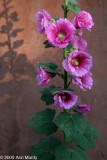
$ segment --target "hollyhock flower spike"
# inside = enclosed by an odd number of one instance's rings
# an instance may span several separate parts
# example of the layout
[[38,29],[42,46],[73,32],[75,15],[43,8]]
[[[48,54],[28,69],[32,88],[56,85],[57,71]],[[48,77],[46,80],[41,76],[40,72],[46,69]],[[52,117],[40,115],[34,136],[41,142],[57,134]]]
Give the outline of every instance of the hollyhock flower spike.
[[51,21],[52,18],[51,17],[48,12],[43,9],[41,11],[40,9],[36,16],[38,23],[38,32],[40,32],[42,34],[46,34],[45,31],[47,27]]
[[54,46],[58,47],[59,48],[64,48],[69,44],[67,43],[71,40],[71,36],[75,34],[76,32],[76,30],[74,26],[70,21],[65,18],[66,19],[61,18],[60,19],[55,22],[57,23],[52,23],[47,27],[46,32],[49,43],[50,43]]
[[79,37],[80,36],[72,36],[71,39],[71,41],[70,41],[73,47],[77,49],[77,50],[81,50],[87,52],[87,43],[84,39]]
[[94,23],[91,15],[89,15],[91,14],[85,11],[81,11],[78,15],[75,16],[72,22],[76,28],[80,28],[79,35],[81,36],[83,33],[82,28],[85,28],[91,32],[91,29],[94,25]]
[[93,84],[93,80],[91,76],[93,75],[91,74],[93,73],[89,72],[88,73],[81,77],[74,77],[72,81],[74,85],[75,84],[78,85],[83,91],[87,91],[85,90],[88,89],[90,90],[91,89]]
[[77,110],[75,110],[83,115],[86,115],[90,110],[90,105],[83,104],[79,104],[78,106],[77,104]]
[[56,107],[57,105],[58,109],[60,107],[66,109],[72,108],[75,104],[77,101],[78,97],[73,93],[71,92],[64,91],[60,92],[57,92],[59,93],[55,94],[54,98],[55,102],[54,103]]
[[43,87],[47,85],[47,84],[50,80],[51,76],[44,68],[40,67],[37,68],[37,73],[38,73],[36,77],[39,85]]
[[81,77],[82,76],[89,72],[90,68],[91,70],[92,64],[92,56],[86,52],[75,50],[71,52],[68,58],[69,59],[64,59],[62,64],[65,70],[71,74],[73,76]]
[[[48,106],[54,104],[55,108],[47,107],[40,111],[35,114],[35,117],[32,118],[28,124],[29,126],[34,127],[36,134],[40,135],[44,135],[47,137],[40,139],[39,143],[33,146],[35,148],[31,148],[31,152],[36,156],[41,155],[37,158],[44,159],[49,159],[66,160],[70,159],[81,160],[87,160],[89,159],[85,151],[89,148],[94,148],[94,139],[98,137],[99,135],[98,131],[93,128],[91,123],[86,121],[83,116],[87,114],[90,110],[90,105],[82,104],[77,104],[78,97],[74,91],[71,87],[71,84],[76,84],[84,91],[91,88],[93,84],[92,74],[91,74],[90,70],[92,66],[92,57],[87,51],[87,42],[83,39],[75,35],[76,29],[80,29],[79,34],[82,35],[82,29],[85,28],[91,31],[91,29],[94,24],[91,16],[88,12],[82,11],[77,15],[75,17],[72,24],[67,18],[68,12],[72,11],[76,13],[81,10],[78,6],[78,2],[74,0],[64,0],[64,5],[61,5],[64,12],[64,18],[59,18],[59,14],[57,17],[51,18],[49,14],[45,10],[41,10],[37,13],[38,27],[38,31],[42,34],[46,34],[47,38],[43,43],[45,48],[53,48],[57,47],[62,49],[63,54],[60,55],[63,59],[62,65],[64,69],[62,71],[58,65],[58,64],[52,62],[46,61],[38,63],[37,74],[37,80],[40,86],[45,88],[40,89],[41,96],[41,100]],[[48,87],[44,87],[47,85],[51,78],[54,78],[58,76],[62,81],[59,85],[55,84],[57,81],[57,79],[54,80],[55,83]],[[63,132],[63,140],[59,140],[51,136],[53,134],[57,132],[58,131]],[[75,145],[70,150],[68,143],[72,141]],[[60,111],[57,115],[57,112],[58,107]],[[44,57],[48,59],[53,57]],[[43,150],[42,154],[41,146]],[[36,147],[37,149],[36,153],[35,151]],[[51,52],[48,53],[51,54]]]

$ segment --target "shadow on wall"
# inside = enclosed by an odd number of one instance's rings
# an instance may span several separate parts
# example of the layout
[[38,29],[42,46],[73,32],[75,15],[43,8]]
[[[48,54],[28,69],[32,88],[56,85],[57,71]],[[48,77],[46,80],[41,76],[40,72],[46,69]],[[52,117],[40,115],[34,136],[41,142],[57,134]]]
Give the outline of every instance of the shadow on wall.
[[[20,141],[23,140],[24,142],[25,132],[23,136],[19,134],[21,131],[24,132],[23,127],[23,125],[21,129],[19,123],[17,120],[17,113],[18,107],[22,107],[17,105],[20,98],[27,90],[26,91],[26,86],[32,85],[32,81],[35,77],[35,70],[32,64],[29,63],[25,54],[23,53],[17,54],[16,50],[21,46],[23,45],[23,40],[16,40],[18,34],[24,30],[21,28],[12,29],[15,22],[19,21],[17,12],[15,11],[9,15],[8,11],[12,8],[14,7],[10,6],[12,0],[2,0],[4,9],[0,14],[0,18],[4,18],[6,23],[1,26],[0,29],[0,34],[4,34],[7,35],[7,41],[3,42],[0,42],[0,47],[8,47],[8,51],[3,54],[0,58],[0,155],[3,154],[21,155],[21,148]],[[26,150],[26,147],[22,146],[22,153],[27,152],[29,151],[24,151],[24,149]],[[22,108],[21,111],[24,115],[25,109],[26,108]],[[11,39],[11,38],[15,38],[15,40],[12,44]],[[29,100],[30,95],[26,100],[26,104]],[[24,122],[21,123],[24,125]],[[20,114],[19,112],[19,116],[20,118]],[[8,6],[9,3],[9,8]],[[24,103],[23,106],[25,105]]]

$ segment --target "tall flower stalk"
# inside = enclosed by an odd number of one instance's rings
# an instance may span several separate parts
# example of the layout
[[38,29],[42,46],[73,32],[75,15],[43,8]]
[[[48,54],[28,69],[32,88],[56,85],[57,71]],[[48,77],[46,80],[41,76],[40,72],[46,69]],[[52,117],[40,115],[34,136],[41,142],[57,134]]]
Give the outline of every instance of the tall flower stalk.
[[[67,85],[68,87],[67,82],[67,72],[64,68],[64,89],[66,90],[68,88]],[[67,10],[68,0],[65,0],[65,5],[66,9],[64,11],[64,18],[67,18]],[[63,50],[63,59],[66,59],[67,57],[67,50],[66,46]],[[66,140],[66,136],[64,132],[63,131],[64,137],[64,143],[65,145],[67,141]],[[64,112],[66,112],[66,109],[64,109]]]
[[[65,69],[64,72],[64,89],[67,89],[67,73]],[[67,18],[67,10],[68,0],[65,0],[65,7],[64,14],[64,18]],[[64,56],[64,59],[68,58],[67,57],[67,49],[66,46],[63,50],[64,54],[63,52]]]
[[[62,65],[64,69],[64,73],[63,74],[55,63],[46,61],[37,63],[37,79],[38,83],[41,87],[45,87],[49,82],[53,78],[58,75],[64,82],[64,86],[55,86],[53,85],[48,88],[44,88],[40,90],[41,95],[42,93],[41,99],[48,105],[54,104],[58,108],[63,108],[62,112],[54,118],[55,116],[56,110],[54,109],[47,108],[43,111],[38,112],[35,117],[31,119],[28,125],[34,127],[36,134],[43,134],[49,137],[52,133],[57,132],[58,129],[63,132],[64,136],[64,140],[62,142],[55,138],[51,137],[41,139],[39,143],[31,147],[31,151],[32,155],[36,156],[38,160],[80,160],[89,160],[89,159],[86,153],[86,149],[95,147],[94,141],[99,135],[98,131],[93,128],[90,122],[87,122],[84,117],[90,110],[90,105],[82,104],[77,104],[78,97],[71,88],[71,83],[75,84],[85,91],[92,88],[93,83],[92,74],[90,71],[92,67],[92,57],[87,51],[87,43],[84,39],[74,34],[79,30],[78,34],[81,35],[83,34],[83,28],[90,30],[94,24],[91,15],[85,11],[81,11],[77,5],[79,4],[74,0],[65,0],[65,4],[61,6],[64,11],[64,18],[54,17],[56,18],[51,18],[50,14],[44,10],[40,10],[37,14],[38,28],[38,33],[47,35],[47,40],[44,42],[45,48],[54,47],[63,48],[63,60]],[[72,11],[77,14],[72,21],[72,22],[67,19],[67,15],[68,11]],[[68,147],[67,142],[75,144],[73,149]]]

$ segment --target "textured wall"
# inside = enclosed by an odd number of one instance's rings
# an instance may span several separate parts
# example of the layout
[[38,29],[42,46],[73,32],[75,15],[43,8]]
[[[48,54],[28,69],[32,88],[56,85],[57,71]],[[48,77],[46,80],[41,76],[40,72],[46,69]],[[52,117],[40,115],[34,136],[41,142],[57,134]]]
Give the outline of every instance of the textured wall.
[[[41,35],[37,32],[37,24],[35,16],[38,10],[43,8],[49,12],[53,18],[58,16],[63,17],[63,12],[60,7],[61,4],[63,4],[64,0],[0,0],[0,154],[21,155],[29,155],[30,149],[31,146],[39,141],[40,136],[35,135],[33,129],[27,126],[28,121],[34,116],[36,112],[45,108],[45,104],[40,100],[40,94],[37,92],[40,88],[37,83],[35,78],[36,74],[36,63],[39,61],[52,61],[57,63],[61,69],[62,55],[62,49],[44,49],[43,42],[46,38],[45,36]],[[106,117],[107,110],[106,103],[107,99],[106,95],[107,91],[106,78],[107,80],[107,70],[106,66],[107,62],[106,50],[107,34],[106,28],[107,28],[107,0],[78,0],[80,3],[80,8],[89,12],[92,14],[95,24],[94,28],[92,30],[92,34],[85,30],[83,37],[87,40],[89,53],[92,54],[94,63],[92,71],[93,75],[94,83],[92,90],[87,92],[82,92],[79,88],[75,86],[74,88],[76,92],[79,96],[79,102],[89,104],[91,105],[91,112],[85,117],[92,122],[94,127],[99,130],[101,134],[100,138],[96,140],[96,148],[88,150],[89,157],[93,160],[107,160],[107,147],[106,142],[107,130],[106,126],[107,116]],[[56,84],[60,84],[60,79],[56,77],[49,85],[52,83]],[[62,136],[60,132],[54,135],[59,138]],[[69,13],[69,19],[71,19],[74,14]]]

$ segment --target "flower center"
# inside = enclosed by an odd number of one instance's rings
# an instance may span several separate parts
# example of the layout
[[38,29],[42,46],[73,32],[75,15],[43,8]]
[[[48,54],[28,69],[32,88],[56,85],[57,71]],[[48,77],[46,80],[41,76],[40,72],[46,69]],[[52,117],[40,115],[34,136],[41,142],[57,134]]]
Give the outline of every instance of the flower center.
[[61,33],[58,34],[58,38],[61,42],[61,40],[64,40],[65,34]]
[[73,66],[79,66],[79,62],[78,58],[74,58],[74,60],[73,58],[71,62]]
[[61,95],[61,99],[64,101],[69,99],[69,95],[67,93],[63,93],[65,94]]
[[64,95],[62,95],[61,98],[62,100],[66,100],[66,96]]

